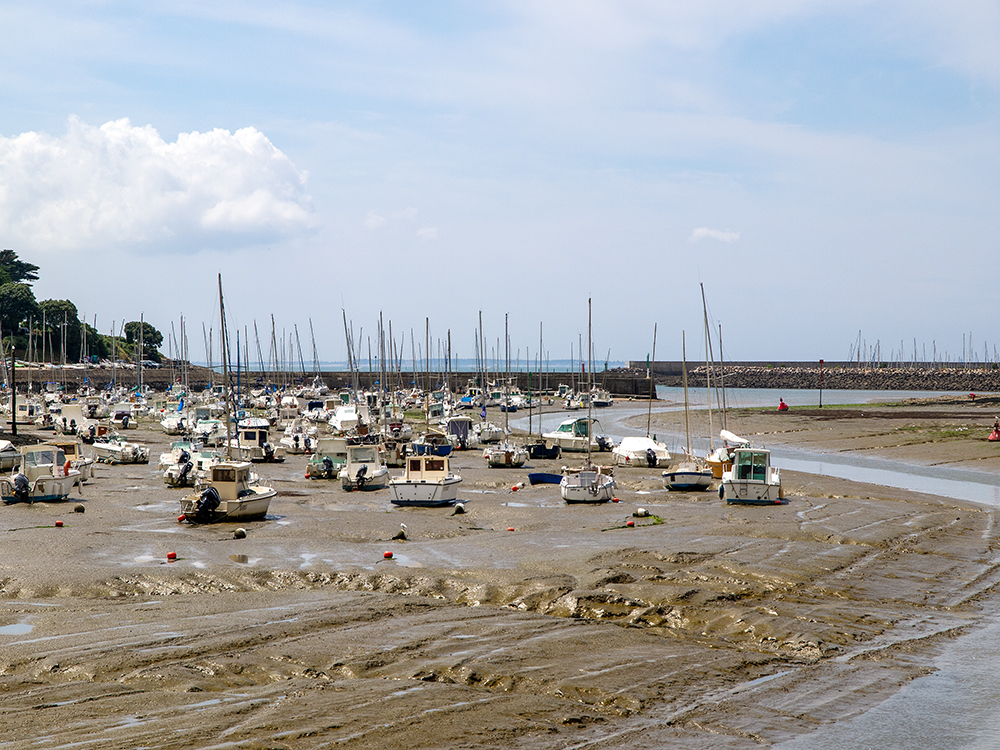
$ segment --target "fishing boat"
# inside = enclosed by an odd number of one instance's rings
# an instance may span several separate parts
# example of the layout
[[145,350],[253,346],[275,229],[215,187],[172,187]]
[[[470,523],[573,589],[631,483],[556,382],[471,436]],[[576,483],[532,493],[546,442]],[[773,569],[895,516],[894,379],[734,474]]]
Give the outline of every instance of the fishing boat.
[[239,451],[239,455],[255,463],[281,463],[285,461],[285,448],[280,445],[276,446],[271,443],[269,438],[268,421],[262,418],[253,418],[241,421],[238,425],[236,438],[231,438],[231,447]]
[[379,448],[377,444],[368,444],[352,445],[348,444],[347,449],[347,458],[343,469],[339,472],[342,488],[347,491],[384,489],[387,485],[389,480],[388,470],[379,454]]
[[518,468],[524,465],[528,457],[528,453],[526,449],[509,442],[504,442],[498,444],[489,446],[484,449],[484,457],[489,468]]
[[449,456],[453,449],[453,446],[446,436],[439,432],[430,432],[419,437],[411,443],[412,450],[417,455],[432,455],[442,457]]
[[338,478],[341,470],[347,464],[347,439],[342,436],[322,436],[317,439],[315,451],[311,456],[307,464],[306,473],[306,478],[317,479],[329,479]]
[[453,505],[457,500],[457,489],[462,480],[461,476],[451,473],[448,457],[424,456],[410,456],[406,461],[403,476],[390,478],[389,485],[393,491],[392,503],[399,506],[436,507]]
[[52,445],[41,444],[33,446],[25,446],[20,449],[21,459],[18,474],[0,477],[0,496],[5,504],[20,502],[34,503],[61,500],[67,497],[74,485],[80,481],[81,475],[79,471],[73,468],[62,450]]
[[600,434],[591,435],[601,429],[600,423],[597,419],[588,416],[563,420],[555,431],[542,434],[542,438],[550,445],[557,445],[565,452],[607,451],[614,449],[614,442],[610,437]]
[[90,480],[93,475],[93,466],[96,462],[95,458],[87,455],[83,452],[82,445],[82,441],[78,438],[71,439],[63,438],[64,439],[47,441],[46,444],[51,445],[63,451],[65,458],[71,462],[72,467],[80,472],[80,484],[84,483]]
[[614,463],[619,466],[640,467],[654,468],[665,465],[670,461],[670,455],[665,444],[648,437],[625,437],[612,451]]
[[251,479],[251,464],[247,462],[224,461],[213,466],[207,485],[199,485],[198,491],[181,499],[181,520],[196,524],[204,524],[225,521],[243,521],[261,519],[267,514],[270,501],[277,493],[273,488],[262,486]]
[[732,468],[724,473],[718,496],[729,504],[780,504],[783,499],[780,477],[780,470],[770,464],[770,450],[745,446],[733,449]]

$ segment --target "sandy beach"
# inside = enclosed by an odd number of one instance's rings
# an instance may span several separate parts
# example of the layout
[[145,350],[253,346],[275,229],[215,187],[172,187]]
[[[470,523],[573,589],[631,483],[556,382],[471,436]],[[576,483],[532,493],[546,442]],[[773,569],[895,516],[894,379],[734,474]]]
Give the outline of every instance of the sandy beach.
[[[487,469],[479,451],[452,454],[467,511],[393,508],[389,492],[345,493],[336,482],[304,479],[304,455],[259,470],[279,491],[267,520],[245,524],[247,539],[234,539],[235,524],[196,527],[176,522],[182,490],[168,489],[156,473],[156,457],[170,442],[154,422],[128,434],[150,446],[151,465],[98,467],[96,478],[66,502],[0,507],[0,674],[5,698],[2,747],[317,748],[321,747],[746,748],[779,743],[862,713],[928,669],[944,644],[980,625],[995,605],[998,536],[992,507],[819,476],[783,471],[786,505],[762,507],[726,506],[715,493],[667,493],[657,469],[617,469],[619,502],[592,507],[566,506],[552,484],[511,491],[532,470],[557,471],[573,457],[516,470]],[[996,405],[955,402],[841,409],[733,412],[729,428],[756,441],[883,456],[913,463],[1000,469],[1000,448],[984,441]],[[657,430],[684,430],[682,413],[653,414]],[[632,519],[640,505],[653,516]],[[405,523],[406,540],[392,540]]]

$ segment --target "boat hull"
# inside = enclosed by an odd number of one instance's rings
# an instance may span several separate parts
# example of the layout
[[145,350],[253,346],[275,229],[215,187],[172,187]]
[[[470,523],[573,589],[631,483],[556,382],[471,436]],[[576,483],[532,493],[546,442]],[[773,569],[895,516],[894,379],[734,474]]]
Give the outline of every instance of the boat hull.
[[457,501],[457,489],[461,481],[461,477],[451,477],[438,482],[396,479],[391,480],[389,484],[393,491],[392,504],[399,506],[426,507],[438,507],[454,505]]
[[665,488],[672,491],[704,491],[710,488],[713,479],[712,472],[706,469],[705,471],[682,471],[664,472],[663,475]]
[[611,501],[615,484],[613,477],[593,471],[582,471],[577,473],[563,476],[560,482],[560,492],[564,501],[571,504],[602,503]]
[[275,490],[268,488],[260,488],[255,490],[250,494],[237,500],[223,501],[217,509],[208,514],[199,515],[197,511],[197,502],[200,497],[200,493],[187,496],[181,500],[181,511],[187,521],[197,524],[206,523],[214,523],[222,521],[246,521],[263,519],[268,512],[270,500],[277,494]]

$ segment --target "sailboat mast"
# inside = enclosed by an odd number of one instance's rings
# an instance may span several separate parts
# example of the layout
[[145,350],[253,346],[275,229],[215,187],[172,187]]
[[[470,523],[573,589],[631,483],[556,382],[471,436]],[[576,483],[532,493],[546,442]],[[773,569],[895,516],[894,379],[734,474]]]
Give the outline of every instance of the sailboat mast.
[[687,457],[691,458],[691,449],[690,426],[689,415],[688,392],[688,384],[686,362],[686,347],[685,332],[682,330],[682,369],[684,393],[684,403],[686,446]]
[[226,449],[227,458],[231,458],[231,438],[230,419],[231,409],[229,387],[226,330],[226,326],[221,276],[221,271],[218,276],[220,308],[221,332],[221,341],[223,372],[223,386],[225,399]]
[[712,415],[711,378],[711,369],[710,365],[711,355],[711,351],[710,330],[707,315],[707,304],[705,299],[704,286],[700,284],[703,303],[704,326],[706,346],[706,381],[708,401],[709,434],[710,442],[710,448],[714,453],[714,427]]
[[[591,454],[593,438],[593,422],[591,417],[592,407],[592,398],[588,398],[588,415],[587,436],[588,466],[591,466]],[[588,298],[588,353],[591,345],[591,335],[592,315],[591,317],[592,303],[591,298]],[[592,361],[591,364],[591,372],[592,370]]]
[[654,394],[655,384],[655,352],[657,333],[657,324],[654,322],[654,335],[652,351],[652,358],[650,372],[650,388],[647,418],[647,438],[650,438],[651,426],[651,410]]

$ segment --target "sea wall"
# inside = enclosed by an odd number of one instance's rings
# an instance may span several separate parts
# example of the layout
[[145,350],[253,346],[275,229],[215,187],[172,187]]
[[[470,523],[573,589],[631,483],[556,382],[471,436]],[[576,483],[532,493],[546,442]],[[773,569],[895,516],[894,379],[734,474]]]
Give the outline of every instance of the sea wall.
[[[1000,369],[990,366],[985,368],[901,367],[858,368],[849,367],[799,367],[727,365],[715,367],[712,373],[713,379],[723,378],[726,386],[736,388],[813,389],[899,390],[957,391],[962,392],[987,392],[1000,391]],[[704,386],[706,369],[703,365],[689,370],[688,381],[690,387]],[[666,385],[681,385],[681,376],[657,376],[657,382]]]

